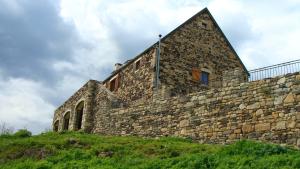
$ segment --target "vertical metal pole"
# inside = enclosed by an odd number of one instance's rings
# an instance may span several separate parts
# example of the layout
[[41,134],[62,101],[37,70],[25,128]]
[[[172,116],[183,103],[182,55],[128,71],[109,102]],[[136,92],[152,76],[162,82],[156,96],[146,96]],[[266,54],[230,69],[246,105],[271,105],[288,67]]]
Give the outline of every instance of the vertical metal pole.
[[157,90],[160,82],[159,81],[159,77],[160,71],[159,73],[160,67],[160,57],[161,49],[160,51],[161,45],[161,39],[162,35],[160,34],[159,33],[159,38],[157,51],[156,64],[156,81],[155,86]]

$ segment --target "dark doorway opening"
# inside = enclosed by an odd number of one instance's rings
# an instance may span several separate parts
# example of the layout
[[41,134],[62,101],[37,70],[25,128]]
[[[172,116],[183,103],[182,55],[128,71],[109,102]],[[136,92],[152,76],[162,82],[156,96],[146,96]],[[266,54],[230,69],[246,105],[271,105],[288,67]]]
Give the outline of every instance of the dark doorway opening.
[[59,120],[57,120],[54,124],[54,131],[57,132],[58,130],[59,124]]
[[66,130],[70,129],[69,128],[70,114],[70,112],[67,112],[64,116],[64,125],[63,129]]
[[76,108],[76,126],[75,126],[77,130],[80,130],[82,127],[83,114],[84,108],[84,103],[83,101],[79,103]]

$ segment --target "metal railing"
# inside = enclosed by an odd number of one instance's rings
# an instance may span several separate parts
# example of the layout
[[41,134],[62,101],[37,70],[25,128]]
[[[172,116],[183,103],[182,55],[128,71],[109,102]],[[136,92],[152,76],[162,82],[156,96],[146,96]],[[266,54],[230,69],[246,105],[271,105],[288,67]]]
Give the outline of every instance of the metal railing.
[[249,77],[249,81],[261,80],[262,79],[283,75],[290,73],[294,73],[300,71],[300,60],[296,60],[288,62],[265,67],[252,70],[249,71],[250,75]]

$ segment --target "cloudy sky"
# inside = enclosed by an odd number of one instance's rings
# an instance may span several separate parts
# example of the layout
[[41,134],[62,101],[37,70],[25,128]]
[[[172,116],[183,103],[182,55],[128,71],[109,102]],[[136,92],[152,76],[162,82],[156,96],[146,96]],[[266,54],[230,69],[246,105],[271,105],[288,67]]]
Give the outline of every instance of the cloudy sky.
[[205,7],[209,9],[248,69],[279,63],[291,60],[300,59],[299,49],[300,29],[300,0],[253,0],[249,1],[225,0],[154,0],[150,1],[144,0],[47,0],[0,0],[0,122],[4,122],[15,129],[26,128],[36,133],[43,131],[51,126],[54,109],[59,106],[89,79],[103,80],[112,70],[114,63],[123,62],[135,56],[156,41],[159,33],[165,35],[193,15]]

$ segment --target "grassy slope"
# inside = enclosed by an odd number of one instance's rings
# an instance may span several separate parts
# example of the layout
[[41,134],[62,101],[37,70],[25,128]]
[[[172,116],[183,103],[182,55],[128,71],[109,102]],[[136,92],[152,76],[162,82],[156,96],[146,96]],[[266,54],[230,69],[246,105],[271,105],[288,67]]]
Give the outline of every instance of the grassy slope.
[[60,134],[59,133],[48,133],[26,138],[8,137],[0,136],[0,169],[13,168],[18,168],[22,169],[31,168],[55,168],[59,169],[70,168],[102,168],[109,169],[126,168],[130,169],[139,168],[156,168],[185,168],[189,169],[204,168],[253,168],[257,169],[262,168],[300,168],[300,151],[295,150],[273,145],[248,141],[241,141],[228,146],[214,145],[206,145],[194,143],[189,140],[174,138],[146,139],[135,137],[112,137],[75,133],[73,132]]

